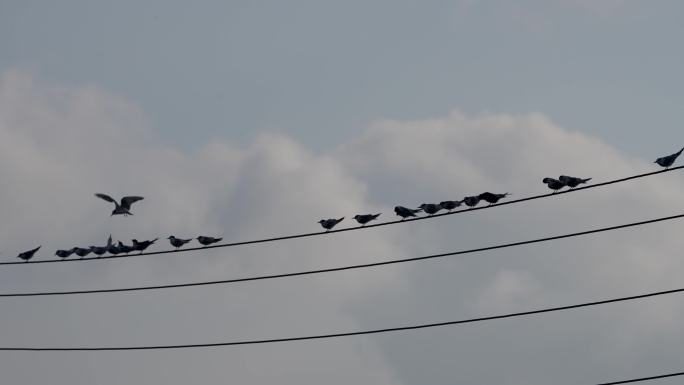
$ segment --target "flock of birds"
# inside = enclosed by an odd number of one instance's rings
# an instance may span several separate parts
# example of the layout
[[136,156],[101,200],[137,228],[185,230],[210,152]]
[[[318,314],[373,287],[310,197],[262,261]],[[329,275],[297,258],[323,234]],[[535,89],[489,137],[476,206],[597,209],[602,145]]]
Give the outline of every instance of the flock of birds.
[[[460,200],[448,200],[437,203],[423,203],[415,209],[399,206],[394,207],[394,213],[404,220],[410,217],[416,217],[418,213],[423,212],[431,216],[442,210],[451,211],[463,205],[473,208],[483,201],[492,205],[497,203],[502,199],[510,195],[509,193],[497,193],[485,192],[478,195],[468,196]],[[57,250],[54,254],[61,259],[65,259],[73,255],[83,258],[92,253],[98,256],[108,253],[112,255],[127,254],[134,252],[142,253],[159,239],[140,241],[133,239],[132,244],[127,245],[119,241],[114,243],[110,234],[106,245],[102,246],[77,247]],[[562,175],[557,179],[546,177],[541,181],[555,193],[566,187],[573,189],[593,179]],[[115,205],[111,215],[121,215],[126,216],[133,215],[130,211],[133,203],[145,199],[139,196],[125,196],[118,202],[110,196],[102,193],[96,193],[95,196]],[[204,247],[220,242],[222,238],[203,236],[185,239],[169,236],[169,242],[176,250],[195,239]],[[684,147],[681,150],[670,155],[658,158],[654,163],[667,169],[673,165],[678,157],[684,152]],[[328,232],[346,218],[337,218],[321,219],[318,223]],[[379,217],[381,213],[376,214],[360,214],[353,217],[362,227]],[[42,246],[21,253],[16,257],[27,262],[33,258],[36,253]]]

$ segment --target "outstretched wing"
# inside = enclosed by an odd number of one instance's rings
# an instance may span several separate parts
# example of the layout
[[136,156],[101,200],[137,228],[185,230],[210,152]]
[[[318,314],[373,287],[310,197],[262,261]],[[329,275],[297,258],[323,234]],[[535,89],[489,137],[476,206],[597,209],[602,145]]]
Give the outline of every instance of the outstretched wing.
[[127,196],[123,198],[122,197],[121,206],[127,209],[130,209],[132,204],[140,200],[144,199],[143,197],[135,196]]
[[105,194],[100,193],[96,193],[95,196],[100,198],[104,200],[109,202],[116,203],[114,199],[109,196]]

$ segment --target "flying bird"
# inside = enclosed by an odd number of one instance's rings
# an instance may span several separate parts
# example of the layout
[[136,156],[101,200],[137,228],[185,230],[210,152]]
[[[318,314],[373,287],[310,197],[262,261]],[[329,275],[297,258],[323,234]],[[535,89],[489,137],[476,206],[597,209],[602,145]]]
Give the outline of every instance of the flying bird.
[[193,240],[191,239],[193,238],[187,239],[183,239],[177,238],[173,235],[166,238],[171,242],[169,243],[177,249],[181,247],[185,244]]
[[684,150],[684,148],[681,149],[681,150],[673,154],[666,156],[658,158],[654,163],[656,163],[661,166],[667,169],[667,168],[671,167]]
[[450,212],[461,205],[461,201],[447,200],[449,201],[443,201],[438,204],[442,207],[442,208],[447,210]]
[[463,203],[472,208],[476,206],[480,201],[481,198],[478,196],[468,196],[463,199],[462,202]]
[[198,242],[204,246],[206,246],[210,245],[214,243],[220,242],[223,238],[218,238],[207,236],[198,236],[197,238]]
[[443,209],[441,205],[432,203],[424,203],[419,206],[425,213],[429,215],[433,215],[437,213],[439,211]]
[[17,257],[25,261],[26,262],[28,262],[34,255],[42,246],[38,246],[37,248],[27,251],[20,253]]
[[415,214],[422,211],[422,209],[412,209],[401,206],[395,206],[394,210],[396,214],[396,215],[401,216],[403,221],[404,220],[409,217],[416,217],[416,215]]
[[158,239],[159,238],[156,238],[152,240],[140,241],[135,240],[137,239],[132,239],[133,244],[132,247],[134,251],[140,251],[140,254],[141,253],[150,246],[155,243]]
[[489,192],[485,192],[483,193],[478,195],[478,198],[487,202],[491,205],[496,204],[500,199],[504,198],[509,195],[511,194],[507,193],[499,194]]
[[88,255],[92,251],[92,247],[88,248],[75,247],[72,249],[73,253],[82,258]]
[[558,180],[551,178],[546,177],[541,181],[544,183],[551,189],[554,190],[554,193],[566,186],[566,184]]
[[133,215],[130,211],[132,204],[145,198],[138,196],[127,196],[122,198],[120,203],[119,203],[108,195],[100,193],[96,193],[95,196],[100,198],[106,201],[111,202],[115,204],[115,209],[112,211],[111,216],[121,214],[125,216],[129,215]]
[[330,231],[330,230],[344,219],[344,217],[342,217],[338,219],[330,218],[332,219],[323,219],[318,222],[322,227],[326,229],[326,231]]
[[369,222],[378,218],[381,214],[382,213],[377,213],[379,214],[371,214],[355,215],[354,218],[357,222],[363,226],[364,226]]
[[584,184],[591,180],[593,178],[581,178],[563,175],[561,175],[558,180],[559,181],[563,183],[572,189],[576,188],[579,184]]
[[66,250],[60,250],[62,249],[55,251],[55,255],[59,257],[60,258],[65,259],[72,255],[74,251],[74,249]]

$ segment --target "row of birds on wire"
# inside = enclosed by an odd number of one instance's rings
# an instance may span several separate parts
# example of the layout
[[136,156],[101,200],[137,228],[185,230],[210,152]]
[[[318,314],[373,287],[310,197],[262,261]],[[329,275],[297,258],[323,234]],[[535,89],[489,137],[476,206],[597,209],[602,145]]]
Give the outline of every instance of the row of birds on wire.
[[[394,213],[404,220],[411,217],[417,217],[418,213],[423,212],[429,216],[435,215],[443,210],[449,212],[464,205],[472,209],[482,202],[486,202],[492,205],[512,194],[484,192],[478,195],[468,196],[460,200],[448,200],[437,203],[424,203],[414,209],[402,206],[394,206]],[[57,250],[54,254],[63,260],[73,255],[83,258],[91,254],[99,256],[106,254],[115,255],[136,252],[142,253],[159,239],[140,241],[133,239],[129,246],[119,241],[115,244],[110,236],[106,245],[102,246],[77,247]],[[133,215],[130,211],[133,203],[145,199],[139,196],[125,196],[118,202],[108,194],[96,193],[95,196],[116,205],[110,216],[119,215],[127,216]],[[547,177],[541,181],[555,193],[566,187],[573,189],[580,185],[585,184],[592,179],[561,175],[558,179]],[[195,239],[204,247],[221,241],[221,238],[207,236],[185,239],[169,236],[168,240],[172,246],[178,249]],[[678,157],[684,152],[684,147],[677,152],[657,159],[654,163],[667,169],[673,165]],[[346,217],[322,219],[317,222],[328,232],[346,218]],[[376,214],[358,214],[353,217],[362,227],[379,217],[381,213]],[[27,262],[33,258],[36,253],[42,246],[21,253],[16,257]]]

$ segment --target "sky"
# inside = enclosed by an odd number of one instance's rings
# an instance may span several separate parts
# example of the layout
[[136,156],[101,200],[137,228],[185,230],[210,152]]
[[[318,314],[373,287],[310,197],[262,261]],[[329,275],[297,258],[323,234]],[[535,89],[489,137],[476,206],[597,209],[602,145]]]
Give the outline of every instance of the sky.
[[[633,0],[285,2],[183,2],[0,1],[0,255],[0,260],[11,261],[18,252],[42,245],[36,259],[48,259],[56,249],[104,243],[109,234],[120,240],[161,238],[153,250],[167,249],[166,236],[216,235],[232,241],[319,230],[318,219],[345,216],[344,227],[356,213],[381,212],[383,221],[393,219],[392,207],[459,198],[484,191],[511,192],[515,198],[546,192],[541,178],[566,173],[602,181],[658,169],[652,160],[684,147],[681,128],[682,2]],[[590,301],[681,287],[681,223],[675,221],[595,236],[411,264],[242,284],[94,295],[0,299],[0,346],[85,346],[194,343],[284,337],[430,323]],[[7,384],[98,384],[309,384],[587,384],[680,371],[684,303],[676,296],[531,317],[400,333],[329,340],[197,350],[95,353],[0,353],[0,372]],[[425,255],[555,235],[682,213],[683,178],[675,172],[608,187],[462,215],[313,238],[188,253],[92,262],[9,266],[0,269],[0,293],[119,287],[201,281],[286,272]],[[144,195],[129,217],[110,217],[111,205],[92,196],[95,192]]]

